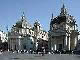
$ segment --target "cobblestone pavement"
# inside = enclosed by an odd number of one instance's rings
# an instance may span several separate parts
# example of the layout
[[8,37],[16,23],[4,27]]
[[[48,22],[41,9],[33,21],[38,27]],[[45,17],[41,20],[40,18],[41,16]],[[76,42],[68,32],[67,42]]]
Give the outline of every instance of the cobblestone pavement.
[[47,54],[43,56],[42,56],[38,54],[29,54],[23,53],[25,54],[15,53],[10,53],[6,52],[2,54],[0,54],[0,60],[80,60],[80,55],[75,55],[63,54],[60,55],[58,54],[51,55],[53,54]]

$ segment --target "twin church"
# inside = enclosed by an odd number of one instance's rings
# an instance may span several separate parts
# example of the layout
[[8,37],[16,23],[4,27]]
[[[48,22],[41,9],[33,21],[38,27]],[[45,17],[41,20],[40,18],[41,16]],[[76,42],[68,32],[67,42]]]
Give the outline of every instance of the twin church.
[[50,23],[50,28],[48,32],[47,32],[41,28],[41,24],[36,20],[33,25],[34,26],[31,26],[25,16],[24,17],[24,12],[23,14],[23,15],[22,15],[20,20],[16,22],[11,29],[11,31],[9,31],[8,36],[8,49],[11,50],[24,50],[24,49],[29,51],[30,50],[35,50],[33,51],[37,50],[41,50],[43,46],[45,50],[45,51],[54,50],[65,50],[63,49],[67,50],[71,50],[75,49],[78,39],[79,32],[78,31],[76,21],[74,17],[72,15],[68,14],[67,9],[66,10],[64,3],[63,5],[60,12],[59,16],[58,16],[54,18],[53,15],[52,13],[52,15]]

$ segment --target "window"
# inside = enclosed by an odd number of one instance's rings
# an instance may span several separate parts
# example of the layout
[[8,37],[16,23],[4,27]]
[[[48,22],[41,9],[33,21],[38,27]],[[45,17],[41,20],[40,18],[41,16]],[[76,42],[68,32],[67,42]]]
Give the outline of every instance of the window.
[[42,37],[43,39],[43,36]]
[[33,44],[33,42],[30,43]]
[[30,28],[29,30],[30,35],[31,33]]

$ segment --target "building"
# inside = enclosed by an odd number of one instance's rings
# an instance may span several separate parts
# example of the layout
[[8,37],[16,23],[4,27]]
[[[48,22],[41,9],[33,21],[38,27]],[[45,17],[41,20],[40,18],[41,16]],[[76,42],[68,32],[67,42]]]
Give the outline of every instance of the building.
[[52,50],[71,50],[75,49],[76,43],[77,45],[78,35],[79,33],[77,27],[76,21],[74,17],[72,15],[68,14],[67,9],[66,10],[64,3],[61,9],[61,11],[59,15],[60,16],[55,17],[54,18],[52,13],[52,16],[50,24],[49,37],[49,49]]
[[[22,15],[20,20],[15,23],[17,24],[13,25],[13,28],[12,26],[11,31],[9,31],[8,36],[8,43],[9,47],[8,45],[9,50],[24,50],[24,49],[29,51],[30,50],[37,50],[39,46],[39,44],[41,49],[42,46],[40,44],[40,41],[48,41],[48,33],[42,29],[40,23],[36,20],[32,28],[31,24],[29,24],[29,23],[24,15],[24,12],[23,15]],[[48,46],[47,45],[47,47],[48,47]]]
[[7,50],[8,45],[7,42],[7,34],[4,32],[0,30],[0,50]]
[[7,34],[4,32],[0,30],[0,43],[7,42]]

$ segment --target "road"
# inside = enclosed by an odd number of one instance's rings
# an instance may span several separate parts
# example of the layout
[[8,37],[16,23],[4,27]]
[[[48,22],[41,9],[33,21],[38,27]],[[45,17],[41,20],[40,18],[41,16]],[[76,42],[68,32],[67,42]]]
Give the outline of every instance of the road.
[[80,60],[80,55],[74,55],[64,54],[60,54],[62,55],[57,54],[51,55],[53,54],[47,54],[43,56],[36,54],[25,54],[27,53],[22,54],[18,53],[19,54],[15,53],[9,53],[5,52],[7,53],[0,54],[0,60]]

